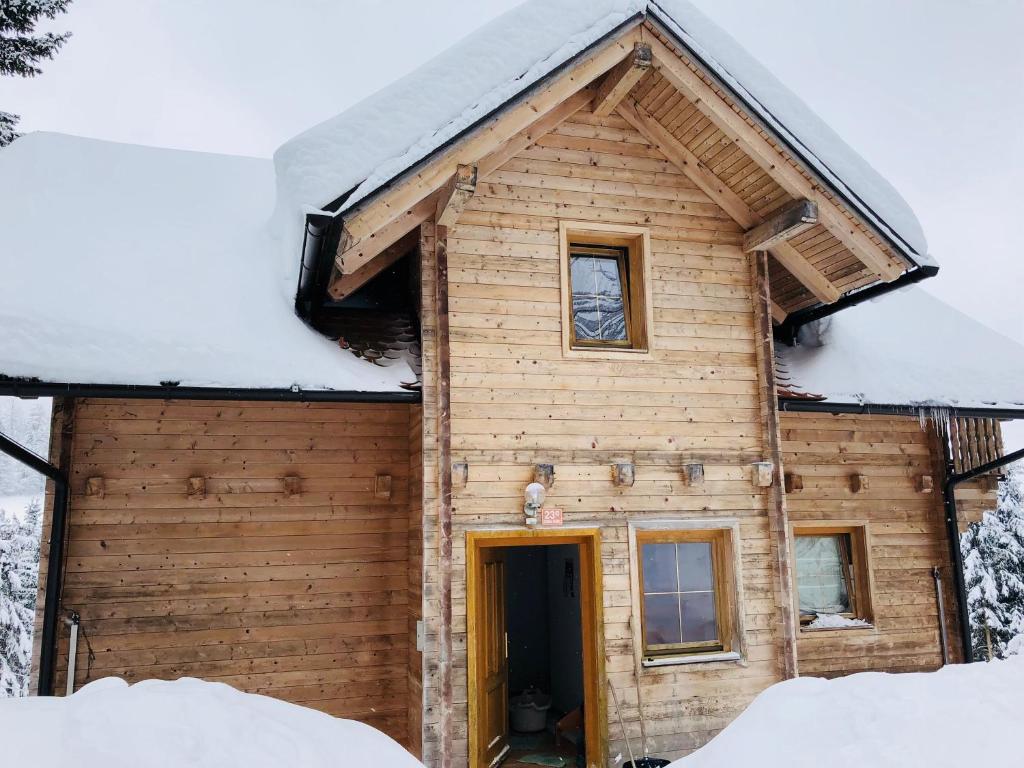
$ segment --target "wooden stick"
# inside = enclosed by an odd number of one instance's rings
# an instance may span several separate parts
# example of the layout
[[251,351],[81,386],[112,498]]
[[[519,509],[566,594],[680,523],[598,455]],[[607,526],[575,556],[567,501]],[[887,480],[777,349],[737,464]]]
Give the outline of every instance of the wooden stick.
[[623,719],[620,705],[617,696],[616,691],[609,678],[608,684],[616,711],[621,730],[627,747],[627,751],[630,757],[632,768],[638,768],[625,725]]

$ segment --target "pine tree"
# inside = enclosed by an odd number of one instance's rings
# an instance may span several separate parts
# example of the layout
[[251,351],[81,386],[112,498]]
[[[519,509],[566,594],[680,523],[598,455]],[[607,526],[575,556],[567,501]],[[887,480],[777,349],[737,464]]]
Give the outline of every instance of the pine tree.
[[41,509],[39,500],[32,500],[21,518],[13,517],[0,523],[0,697],[27,695],[30,671],[33,621],[34,617],[40,553]]
[[988,658],[989,643],[994,657],[1004,658],[1011,643],[1018,635],[1024,635],[1024,467],[1014,466],[1000,485],[997,507],[993,512],[986,512],[980,522],[972,524],[961,538],[973,645],[976,658]]
[[[38,65],[42,61],[53,57],[70,36],[70,33],[57,34],[53,33],[35,34],[35,26],[41,18],[53,19],[58,15],[66,12],[72,0],[0,0],[0,75],[32,77],[42,72]],[[15,128],[20,117],[0,110],[0,147],[5,146],[18,137]]]

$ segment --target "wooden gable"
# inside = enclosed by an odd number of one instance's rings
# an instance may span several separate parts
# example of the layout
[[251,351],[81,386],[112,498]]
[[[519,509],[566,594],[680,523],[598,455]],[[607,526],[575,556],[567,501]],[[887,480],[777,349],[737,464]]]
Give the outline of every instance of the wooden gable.
[[[538,87],[347,214],[336,255],[330,293],[343,296],[379,271],[375,264],[395,259],[397,250],[408,250],[410,232],[439,215],[458,214],[479,183],[483,184],[516,153],[535,143],[581,110],[621,116],[728,215],[747,235],[748,250],[768,249],[774,320],[780,323],[789,313],[815,305],[832,303],[850,291],[879,282],[894,280],[915,265],[903,259],[761,126],[679,46],[646,20],[616,34],[573,60],[561,72]],[[790,221],[796,208],[813,213],[797,222]]]

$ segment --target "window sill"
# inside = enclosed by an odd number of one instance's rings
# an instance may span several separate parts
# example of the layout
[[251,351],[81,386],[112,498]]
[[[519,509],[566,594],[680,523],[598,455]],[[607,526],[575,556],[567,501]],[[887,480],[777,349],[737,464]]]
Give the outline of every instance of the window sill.
[[642,667],[657,667],[719,662],[742,662],[741,654],[734,652],[716,652],[701,654],[645,658],[641,661]]
[[651,352],[650,348],[637,348],[625,347],[621,348],[601,347],[570,347],[562,349],[564,356],[568,358],[602,360],[610,360],[619,359],[625,356],[650,356]]
[[874,624],[869,623],[863,625],[840,627],[800,627],[801,633],[815,634],[828,633],[845,633],[861,631],[862,632],[873,632],[877,629]]

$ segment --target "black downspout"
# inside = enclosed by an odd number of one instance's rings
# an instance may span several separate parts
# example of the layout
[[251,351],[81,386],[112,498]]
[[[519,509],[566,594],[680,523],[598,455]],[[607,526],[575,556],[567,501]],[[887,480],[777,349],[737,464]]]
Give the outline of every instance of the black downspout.
[[68,480],[65,473],[36,454],[0,432],[0,451],[32,469],[44,475],[54,483],[54,496],[48,557],[48,567],[41,642],[37,694],[41,696],[53,695],[55,664],[58,603],[63,570],[67,509],[69,494]]
[[957,595],[957,609],[964,659],[967,664],[974,661],[973,647],[967,603],[967,596],[962,553],[960,545],[960,535],[955,494],[956,486],[960,484],[1024,458],[1024,449],[1020,449],[969,471],[958,474],[949,474],[944,482],[943,495],[947,532],[952,556],[954,583]]

